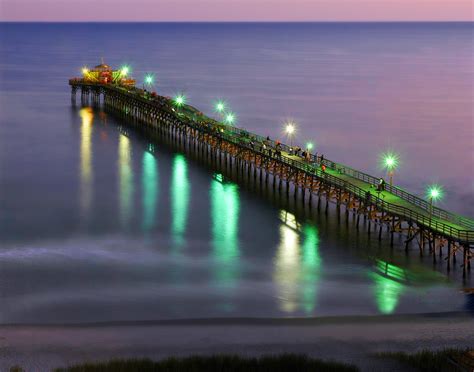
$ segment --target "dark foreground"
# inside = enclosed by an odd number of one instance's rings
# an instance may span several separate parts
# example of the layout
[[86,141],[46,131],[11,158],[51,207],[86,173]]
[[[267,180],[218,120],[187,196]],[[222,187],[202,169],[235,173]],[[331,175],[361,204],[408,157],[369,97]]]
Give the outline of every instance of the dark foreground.
[[103,363],[91,364],[86,364],[63,369],[58,369],[54,372],[114,372],[121,371],[126,372],[130,371],[151,372],[199,372],[203,371],[208,372],[219,372],[223,371],[234,372],[274,372],[297,371],[303,372],[308,371],[341,372],[357,372],[358,368],[354,366],[333,362],[328,362],[309,358],[305,356],[287,354],[279,356],[267,356],[259,358],[244,358],[237,356],[222,356],[202,357],[196,356],[180,359],[174,358],[170,358],[157,362],[152,361],[148,359],[136,360],[117,360]]
[[[115,359],[110,361],[84,364],[55,369],[54,372],[178,372],[219,372],[223,371],[230,372],[282,372],[286,371],[313,372],[355,372],[360,371],[358,367],[333,361],[327,361],[311,358],[305,355],[288,354],[263,356],[258,358],[241,357],[237,355],[193,356],[182,358],[171,357],[160,361],[153,361],[149,359]],[[424,372],[466,372],[474,370],[474,350],[446,349],[434,352],[426,350],[412,354],[400,352],[396,353],[381,353],[377,356],[382,359],[392,359],[400,361],[399,370],[414,370]],[[14,365],[9,372],[22,372],[22,368]]]

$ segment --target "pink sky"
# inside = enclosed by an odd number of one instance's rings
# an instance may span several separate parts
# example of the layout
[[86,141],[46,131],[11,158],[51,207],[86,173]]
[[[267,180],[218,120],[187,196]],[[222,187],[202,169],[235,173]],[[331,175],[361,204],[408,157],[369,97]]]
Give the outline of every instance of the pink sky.
[[0,21],[251,21],[255,20],[270,21],[376,21],[399,20],[406,21],[423,20],[446,21],[473,21],[473,2],[469,0],[0,0]]

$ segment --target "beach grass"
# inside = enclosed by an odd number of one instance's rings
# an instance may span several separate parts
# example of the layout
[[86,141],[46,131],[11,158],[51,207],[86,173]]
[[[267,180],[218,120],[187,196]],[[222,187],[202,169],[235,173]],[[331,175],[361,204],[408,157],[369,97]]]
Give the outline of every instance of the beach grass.
[[273,356],[273,355],[256,358],[233,355],[199,356],[193,356],[181,358],[172,357],[158,361],[153,361],[149,359],[115,359],[107,362],[89,363],[63,368],[54,369],[54,372],[127,372],[135,371],[146,372],[252,372],[281,372],[285,371],[314,372],[356,372],[360,370],[355,366],[331,361],[324,361],[308,357],[304,355],[286,354]]
[[376,354],[378,357],[394,359],[421,372],[453,372],[468,371],[468,365],[470,357],[470,351],[467,349],[451,349],[449,348],[436,351],[426,350],[414,353],[398,352],[384,352]]

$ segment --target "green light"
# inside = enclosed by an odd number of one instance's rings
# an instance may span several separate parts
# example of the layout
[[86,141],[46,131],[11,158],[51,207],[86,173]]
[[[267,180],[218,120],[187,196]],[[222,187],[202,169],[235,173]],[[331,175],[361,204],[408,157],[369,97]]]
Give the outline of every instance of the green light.
[[154,82],[154,76],[152,74],[149,74],[145,75],[144,81],[146,85],[152,85]]
[[186,96],[183,94],[179,94],[175,96],[174,101],[175,105],[179,107],[185,104],[186,102]]
[[240,268],[239,227],[240,203],[238,186],[234,184],[226,184],[222,183],[217,180],[212,180],[210,190],[211,213],[212,227],[212,241],[213,249],[212,254],[214,266],[214,279],[216,287],[222,290],[228,290],[236,288],[240,274]]
[[429,187],[427,193],[428,197],[434,201],[441,199],[443,195],[443,191],[440,185],[433,185]]
[[157,159],[150,153],[145,151],[143,156],[142,165],[142,195],[143,217],[142,227],[144,231],[149,231],[154,225],[157,211],[158,191],[158,187],[159,183],[158,176]]
[[306,145],[306,147],[308,150],[312,150],[314,146],[313,143],[308,142]]
[[226,101],[219,100],[215,105],[215,111],[219,113],[223,113],[225,110],[227,106],[225,102]]
[[185,157],[181,154],[177,154],[173,160],[171,186],[171,199],[172,221],[172,234],[175,245],[178,249],[184,245],[185,241],[184,236],[187,228],[190,194],[190,185],[188,177],[188,166]]
[[376,302],[380,313],[385,314],[389,314],[393,313],[396,309],[398,305],[400,298],[404,291],[404,286],[400,283],[396,281],[390,279],[377,273],[372,272],[370,275],[374,281],[374,293]]
[[215,178],[217,181],[222,183],[224,180],[223,175],[220,173],[216,174],[215,173]]
[[398,166],[399,158],[397,154],[389,152],[382,154],[383,167],[384,166],[388,170],[390,171],[394,169]]
[[309,224],[304,226],[303,231],[304,235],[303,254],[303,261],[304,265],[315,269],[319,268],[321,264],[321,259],[319,251],[319,239],[318,232],[315,226]]
[[121,75],[126,76],[129,74],[130,70],[129,66],[125,65],[121,67],[120,71]]
[[317,287],[321,274],[321,258],[319,250],[319,239],[318,232],[315,226],[309,225],[305,225],[303,229],[304,238],[302,248],[302,274],[302,301],[303,307],[306,313],[311,313],[314,311],[317,292]]
[[233,113],[228,113],[225,117],[225,123],[229,124],[230,125],[234,124],[236,119],[235,114]]

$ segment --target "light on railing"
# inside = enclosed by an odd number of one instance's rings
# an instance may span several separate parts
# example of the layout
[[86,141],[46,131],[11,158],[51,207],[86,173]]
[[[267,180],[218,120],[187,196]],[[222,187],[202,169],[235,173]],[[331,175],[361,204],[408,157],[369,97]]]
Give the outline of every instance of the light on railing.
[[236,119],[236,115],[234,113],[230,112],[229,114],[228,112],[224,119],[224,122],[227,124],[232,125],[234,124]]
[[393,152],[387,152],[383,154],[382,155],[382,167],[386,169],[388,173],[390,180],[390,186],[394,185],[393,184],[393,177],[395,169],[398,167],[399,163],[399,155]]
[[427,196],[429,199],[429,222],[431,227],[432,216],[433,212],[433,203],[438,200],[440,200],[443,196],[443,190],[441,186],[435,184],[428,187],[427,192]]
[[225,112],[227,106],[226,102],[222,100],[218,100],[215,104],[214,108],[216,112],[220,113],[224,113],[224,110]]
[[290,121],[285,124],[285,132],[287,135],[290,141],[290,146],[292,146],[292,142],[293,136],[296,130],[296,126],[294,122]]
[[130,71],[130,67],[126,65],[125,65],[121,67],[120,71],[121,75],[126,76],[128,75]]
[[152,74],[146,74],[144,78],[144,85],[146,85],[150,87],[153,85],[154,81],[154,75]]
[[174,102],[177,107],[180,107],[186,103],[186,96],[183,94],[179,94],[175,96],[174,101]]
[[443,190],[441,186],[437,185],[433,185],[429,186],[427,191],[427,195],[430,199],[431,200],[435,201],[441,199],[443,195]]
[[389,170],[393,169],[395,168],[397,164],[397,160],[395,156],[390,154],[388,154],[384,159],[385,167]]

